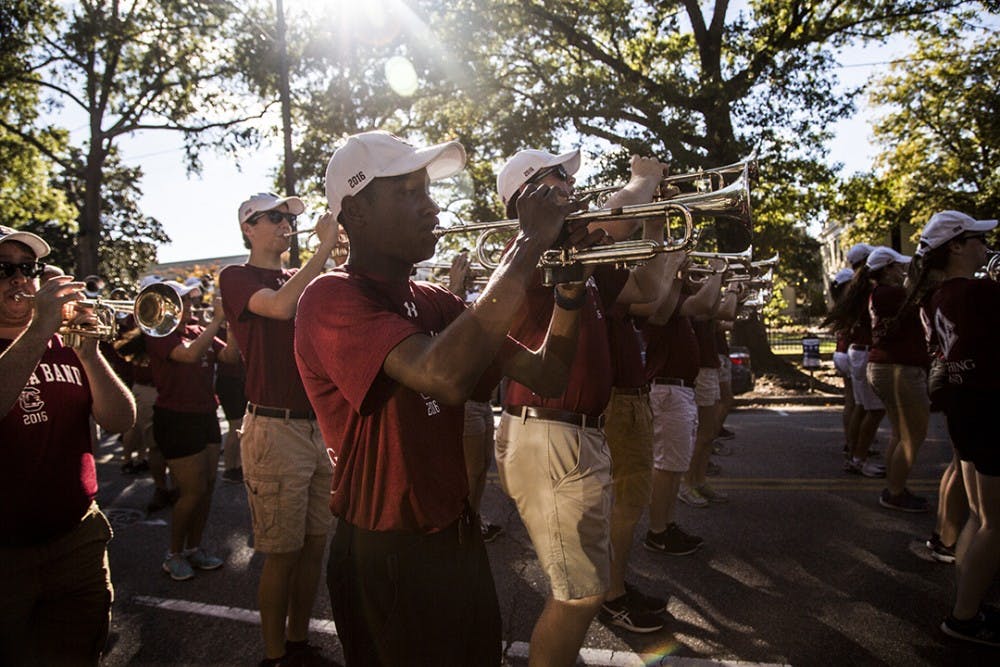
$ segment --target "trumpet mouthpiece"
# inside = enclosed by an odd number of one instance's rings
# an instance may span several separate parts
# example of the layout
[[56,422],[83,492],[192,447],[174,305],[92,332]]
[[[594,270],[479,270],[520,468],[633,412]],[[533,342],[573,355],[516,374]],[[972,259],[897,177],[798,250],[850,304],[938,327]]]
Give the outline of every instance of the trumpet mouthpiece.
[[29,294],[24,292],[19,292],[14,295],[14,299],[19,302],[22,301],[32,301],[36,298],[33,294]]

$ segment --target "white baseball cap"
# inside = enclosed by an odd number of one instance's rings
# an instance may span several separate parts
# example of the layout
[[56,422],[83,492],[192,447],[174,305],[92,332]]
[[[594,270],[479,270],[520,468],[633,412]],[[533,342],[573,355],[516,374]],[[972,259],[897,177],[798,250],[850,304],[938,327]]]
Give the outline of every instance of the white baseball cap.
[[140,291],[152,284],[159,283],[164,281],[162,277],[154,274],[143,277],[139,282],[139,289]]
[[916,255],[920,256],[929,251],[938,247],[955,238],[965,232],[985,232],[993,229],[998,225],[998,220],[977,220],[964,213],[952,210],[946,210],[934,214],[922,231]]
[[854,277],[854,271],[849,268],[841,268],[835,275],[832,282],[838,286],[848,282]]
[[50,252],[50,246],[41,237],[29,232],[19,231],[12,228],[0,225],[0,243],[8,241],[17,241],[26,245],[34,252],[36,260],[47,256]]
[[528,180],[540,170],[558,165],[563,165],[569,175],[575,174],[581,166],[581,157],[579,149],[558,155],[554,155],[545,151],[532,149],[526,149],[518,152],[509,158],[501,169],[497,176],[497,190],[505,206],[510,200]]
[[355,195],[376,178],[405,175],[425,168],[431,181],[447,178],[461,171],[466,163],[465,148],[457,141],[450,141],[418,149],[387,131],[375,130],[352,135],[334,152],[328,164],[325,179],[325,186],[329,209],[336,217],[340,214],[343,197]]
[[853,267],[865,261],[874,247],[866,243],[857,243],[849,249],[846,255],[847,262]]
[[257,213],[268,211],[287,203],[289,212],[294,215],[300,215],[305,211],[305,207],[301,199],[295,196],[281,197],[273,193],[258,193],[254,195],[240,205],[238,215],[240,223],[246,222]]
[[193,285],[183,284],[173,280],[166,280],[162,282],[167,285],[168,285],[176,291],[178,295],[182,297],[190,294],[193,292],[201,290],[201,284]]
[[906,264],[911,261],[911,257],[902,254],[886,246],[877,246],[871,250],[866,260],[866,265],[871,272],[885,267],[895,263]]

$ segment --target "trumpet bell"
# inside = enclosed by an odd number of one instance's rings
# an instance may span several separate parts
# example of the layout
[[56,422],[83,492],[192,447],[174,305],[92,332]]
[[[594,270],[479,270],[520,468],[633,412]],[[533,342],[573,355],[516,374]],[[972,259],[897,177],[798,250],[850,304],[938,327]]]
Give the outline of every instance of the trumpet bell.
[[154,283],[141,291],[135,300],[133,314],[138,325],[144,334],[154,337],[162,337],[170,334],[179,326],[183,308],[182,301],[175,290],[165,283]]

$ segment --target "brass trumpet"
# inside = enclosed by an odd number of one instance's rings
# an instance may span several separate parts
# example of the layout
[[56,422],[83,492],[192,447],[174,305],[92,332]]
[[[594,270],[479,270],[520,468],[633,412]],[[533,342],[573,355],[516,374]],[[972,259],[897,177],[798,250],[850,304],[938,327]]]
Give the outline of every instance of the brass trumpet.
[[[142,332],[151,337],[163,337],[173,332],[180,323],[183,306],[181,299],[173,288],[163,283],[154,283],[141,290],[134,300],[80,299],[70,304],[93,309],[99,321],[91,325],[71,325],[65,322],[58,331],[68,346],[78,347],[84,338],[96,338],[100,340],[111,341],[117,336],[118,330],[116,315],[120,312],[131,312]],[[35,295],[22,292],[15,297],[19,300],[34,300]]]

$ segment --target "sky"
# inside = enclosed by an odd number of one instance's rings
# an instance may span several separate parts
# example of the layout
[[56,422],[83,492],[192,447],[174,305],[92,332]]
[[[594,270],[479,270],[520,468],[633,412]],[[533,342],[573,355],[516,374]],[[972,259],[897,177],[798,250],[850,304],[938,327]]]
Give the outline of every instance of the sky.
[[[202,153],[203,171],[198,175],[188,175],[185,170],[180,134],[153,131],[125,138],[119,144],[125,163],[143,167],[141,208],[143,212],[159,220],[172,241],[159,249],[158,258],[161,263],[245,254],[238,228],[236,212],[240,203],[254,193],[273,190],[273,174],[281,159],[280,144],[276,143],[236,160],[209,152]],[[877,111],[869,108],[863,97],[858,100],[858,112],[851,118],[837,123],[834,129],[836,136],[830,145],[829,161],[843,163],[846,174],[870,168],[877,149],[871,143],[871,125],[877,116]],[[888,72],[888,61],[905,56],[908,45],[897,39],[884,46],[846,51],[840,56],[841,67],[837,72],[843,88],[864,84],[871,76]],[[311,225],[308,221],[320,211],[308,211],[299,224],[300,229]]]

